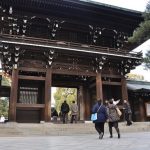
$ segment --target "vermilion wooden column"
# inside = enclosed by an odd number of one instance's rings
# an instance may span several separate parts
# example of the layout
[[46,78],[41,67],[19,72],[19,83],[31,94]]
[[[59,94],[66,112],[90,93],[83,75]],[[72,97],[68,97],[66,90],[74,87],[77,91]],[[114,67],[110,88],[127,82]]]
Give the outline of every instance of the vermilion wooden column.
[[16,105],[17,101],[18,89],[18,69],[13,69],[12,72],[12,77],[11,90],[10,97],[9,112],[9,121],[14,121],[15,123],[16,119]]
[[45,122],[49,122],[51,117],[51,84],[52,76],[52,72],[50,68],[48,68],[46,72],[45,87],[45,107],[44,114]]
[[127,100],[128,102],[128,97],[127,84],[125,77],[122,77],[121,79],[121,83],[122,89],[121,87],[122,95],[122,100]]
[[99,99],[103,100],[103,95],[102,84],[101,73],[97,73],[96,78],[96,95],[97,101]]

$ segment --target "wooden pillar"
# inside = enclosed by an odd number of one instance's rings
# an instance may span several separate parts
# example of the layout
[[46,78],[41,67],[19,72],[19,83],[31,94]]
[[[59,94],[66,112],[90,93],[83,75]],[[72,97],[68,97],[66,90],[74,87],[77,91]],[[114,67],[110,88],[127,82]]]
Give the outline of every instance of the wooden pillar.
[[52,76],[52,72],[50,68],[48,68],[46,72],[45,87],[45,107],[44,114],[45,122],[49,122],[51,117],[51,84]]
[[17,101],[18,89],[18,69],[13,69],[12,72],[12,77],[11,90],[10,97],[9,112],[9,121],[14,121],[15,123],[16,119],[16,105]]
[[103,95],[102,84],[101,73],[97,73],[96,78],[96,95],[97,101],[99,99],[103,100]]
[[[121,86],[122,96],[122,100],[127,100],[128,102],[128,96],[127,85],[125,77],[122,77],[121,80]],[[123,101],[122,102],[123,104]]]
[[89,119],[91,112],[91,106],[92,108],[91,104],[90,93],[89,88],[86,88],[85,91],[85,102],[84,100],[85,104],[85,119],[88,120],[89,120]]
[[144,107],[143,100],[140,96],[139,99],[139,109],[140,117],[140,121],[143,121],[141,122],[145,121],[145,114]]
[[84,120],[85,119],[84,116],[84,101],[83,90],[83,86],[79,86],[78,93],[78,99],[79,113],[79,118],[80,120]]

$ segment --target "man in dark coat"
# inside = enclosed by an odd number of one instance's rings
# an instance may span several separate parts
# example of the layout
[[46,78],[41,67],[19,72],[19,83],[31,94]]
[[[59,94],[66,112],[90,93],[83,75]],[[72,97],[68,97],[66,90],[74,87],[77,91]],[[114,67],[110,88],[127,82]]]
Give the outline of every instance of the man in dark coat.
[[123,104],[124,108],[123,106],[125,115],[125,119],[127,122],[127,126],[128,126],[132,125],[131,118],[132,113],[131,108],[128,102],[126,101],[128,100],[124,100],[124,106]]
[[68,119],[68,114],[70,110],[69,106],[66,101],[64,101],[61,106],[61,112],[63,120],[63,123],[67,123]]
[[94,105],[92,109],[92,113],[97,113],[97,120],[92,122],[95,123],[95,128],[96,130],[99,134],[99,139],[102,139],[104,134],[104,125],[107,119],[107,111],[106,107],[102,104],[102,100],[98,100],[96,104]]

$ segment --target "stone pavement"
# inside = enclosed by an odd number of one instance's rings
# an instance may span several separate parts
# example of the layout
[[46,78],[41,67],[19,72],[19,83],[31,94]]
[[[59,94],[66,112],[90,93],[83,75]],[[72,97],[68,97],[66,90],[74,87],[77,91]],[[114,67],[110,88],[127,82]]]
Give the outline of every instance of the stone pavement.
[[[95,128],[93,123],[85,123],[69,124],[71,123],[66,124],[62,124],[44,123],[39,124],[25,123],[12,123],[11,122],[4,124],[0,124],[0,137],[3,136],[9,136],[7,137],[16,136],[54,136],[52,135],[59,136],[73,135],[88,134],[96,134]],[[120,130],[122,133],[141,132],[150,132],[150,122],[134,122],[132,126],[126,126],[126,123],[124,122],[120,122],[119,125]],[[105,133],[108,133],[108,125],[106,122],[105,127]]]
[[132,133],[122,133],[120,139],[118,139],[116,133],[114,133],[114,138],[110,139],[108,134],[107,132],[102,140],[98,139],[98,135],[96,134],[90,134],[62,136],[47,136],[21,137],[0,137],[0,150],[20,150],[18,149],[25,150],[149,150],[150,148],[150,132],[136,132]]

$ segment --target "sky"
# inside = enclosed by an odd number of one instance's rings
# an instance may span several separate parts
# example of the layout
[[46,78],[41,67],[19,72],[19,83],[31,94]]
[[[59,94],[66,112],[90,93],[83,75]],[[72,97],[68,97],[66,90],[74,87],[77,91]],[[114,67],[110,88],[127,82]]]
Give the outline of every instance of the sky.
[[147,3],[149,0],[91,0],[94,1],[107,4],[121,7],[134,10],[141,11],[143,12],[145,10]]

